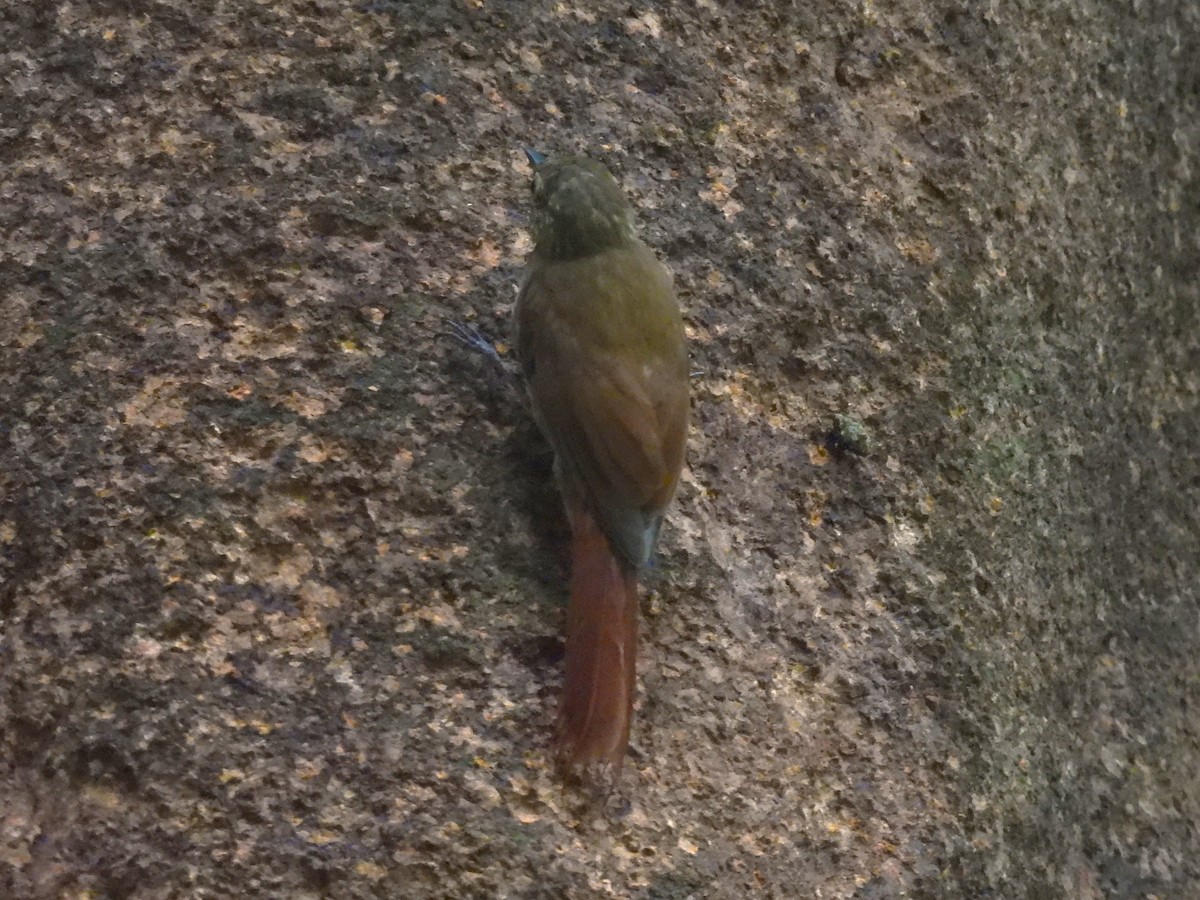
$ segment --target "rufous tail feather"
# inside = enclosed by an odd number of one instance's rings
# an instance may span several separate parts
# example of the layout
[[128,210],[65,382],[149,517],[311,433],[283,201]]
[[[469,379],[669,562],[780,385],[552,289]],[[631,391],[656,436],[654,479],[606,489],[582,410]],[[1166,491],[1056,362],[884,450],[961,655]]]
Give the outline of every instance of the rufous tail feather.
[[636,571],[616,556],[607,537],[588,513],[576,510],[570,517],[572,529],[572,567],[567,627],[565,681],[556,734],[558,764],[567,768],[595,763],[607,763],[619,770],[629,739],[636,675],[638,599]]

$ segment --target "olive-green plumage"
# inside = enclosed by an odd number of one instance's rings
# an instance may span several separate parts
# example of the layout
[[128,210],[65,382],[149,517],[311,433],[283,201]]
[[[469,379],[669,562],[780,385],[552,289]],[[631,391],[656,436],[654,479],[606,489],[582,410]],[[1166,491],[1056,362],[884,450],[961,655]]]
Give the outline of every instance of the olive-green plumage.
[[636,646],[636,571],[650,559],[665,508],[674,495],[683,460],[688,417],[688,361],[681,317],[668,272],[636,235],[632,211],[612,176],[599,163],[578,157],[540,163],[534,171],[534,245],[516,307],[518,354],[539,424],[555,451],[557,477],[574,535],[572,598],[568,615],[567,680],[559,730],[560,754],[568,763],[602,761],[619,764],[628,736]]

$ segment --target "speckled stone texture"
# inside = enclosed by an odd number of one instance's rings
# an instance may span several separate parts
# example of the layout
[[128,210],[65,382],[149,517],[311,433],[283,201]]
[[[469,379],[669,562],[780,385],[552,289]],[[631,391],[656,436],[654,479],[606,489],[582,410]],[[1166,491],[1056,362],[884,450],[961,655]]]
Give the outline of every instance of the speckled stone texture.
[[[0,6],[0,896],[16,898],[964,898],[1181,898],[1200,896],[1200,571],[1200,159],[1200,6],[1186,2],[606,2],[78,1]],[[602,158],[636,203],[647,240],[675,271],[696,369],[689,467],[644,591],[640,689],[631,759],[611,792],[560,784],[545,756],[561,669],[566,536],[544,444],[493,362],[448,335],[455,320],[504,343],[528,235],[527,146]]]

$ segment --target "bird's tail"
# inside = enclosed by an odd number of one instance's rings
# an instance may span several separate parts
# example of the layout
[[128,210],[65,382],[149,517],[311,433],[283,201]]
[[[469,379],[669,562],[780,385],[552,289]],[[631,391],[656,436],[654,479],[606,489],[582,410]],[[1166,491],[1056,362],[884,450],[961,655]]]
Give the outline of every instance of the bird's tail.
[[575,509],[570,517],[572,529],[572,567],[567,627],[565,685],[557,726],[556,745],[558,761],[565,768],[604,762],[619,770],[629,738],[635,685],[638,604],[636,571],[616,555],[607,537],[589,513]]

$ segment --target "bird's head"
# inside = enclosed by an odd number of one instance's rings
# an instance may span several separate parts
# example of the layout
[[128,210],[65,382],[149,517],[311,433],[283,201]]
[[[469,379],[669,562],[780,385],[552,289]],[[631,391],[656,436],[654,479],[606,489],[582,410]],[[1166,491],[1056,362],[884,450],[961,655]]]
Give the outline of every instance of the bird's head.
[[534,203],[532,226],[537,255],[547,258],[560,260],[581,258],[634,240],[636,236],[632,210],[615,180],[605,167],[596,161],[581,157],[569,157],[551,160],[533,151],[525,150],[534,168],[532,188]]

